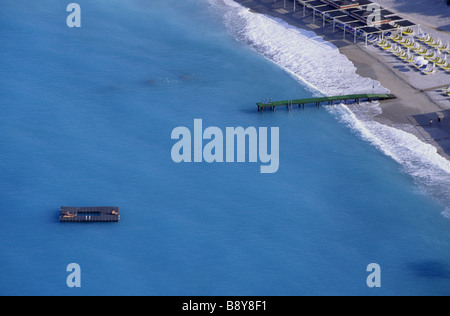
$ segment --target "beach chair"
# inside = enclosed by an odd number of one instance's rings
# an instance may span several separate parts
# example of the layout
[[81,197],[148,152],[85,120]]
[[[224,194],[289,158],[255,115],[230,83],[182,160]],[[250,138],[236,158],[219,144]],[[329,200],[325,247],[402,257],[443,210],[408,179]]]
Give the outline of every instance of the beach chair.
[[423,65],[413,64],[414,67],[418,70],[422,72],[425,71],[427,71],[428,67],[428,65]]
[[416,45],[412,48],[411,49],[412,51],[417,52],[422,50],[422,46],[419,44],[414,44]]
[[437,72],[438,71],[431,66],[429,66],[424,69],[422,71],[423,74],[428,75],[436,74]]
[[430,38],[428,41],[425,41],[426,44],[433,47],[438,43],[431,37]]
[[437,42],[433,44],[430,44],[431,47],[435,48],[439,49],[437,48],[441,46],[442,45],[438,42]]
[[400,49],[395,49],[397,50],[393,50],[392,52],[395,56],[399,57],[404,56],[406,56],[406,53]]
[[407,28],[406,30],[402,31],[402,33],[408,36],[412,35],[414,32],[411,28]]
[[438,47],[438,51],[439,50],[442,52],[446,52],[447,51],[447,47],[449,46],[443,44],[442,46]]
[[417,35],[417,39],[422,42],[423,42],[429,39],[428,35],[426,33],[422,33],[422,34]]
[[368,42],[373,43],[371,44],[376,44],[376,43],[378,39],[374,37],[370,36],[368,37],[367,38]]
[[403,37],[399,34],[395,37],[391,39],[395,42],[401,42],[403,39]]
[[415,52],[420,55],[426,55],[428,52],[428,50],[424,48],[420,51]]
[[[430,62],[435,63],[439,62],[440,60],[440,58],[438,57],[434,57],[436,58],[428,58]],[[426,57],[427,59],[427,56]]]
[[400,56],[398,57],[403,61],[412,60],[407,54],[406,52]]

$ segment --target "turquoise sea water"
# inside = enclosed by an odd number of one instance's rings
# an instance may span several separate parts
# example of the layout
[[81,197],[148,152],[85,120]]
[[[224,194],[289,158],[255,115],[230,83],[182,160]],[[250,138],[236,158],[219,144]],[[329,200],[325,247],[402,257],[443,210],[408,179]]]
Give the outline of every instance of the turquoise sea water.
[[[441,215],[446,205],[422,193],[412,177],[397,163],[357,135],[327,110],[313,108],[303,111],[257,114],[255,103],[268,96],[278,99],[310,97],[313,91],[233,37],[223,24],[222,16],[204,2],[196,0],[132,1],[118,0],[78,1],[82,9],[82,28],[70,30],[66,25],[66,3],[53,0],[36,1],[2,0],[0,17],[0,295],[11,295],[314,295],[423,295],[450,294],[450,220]],[[202,118],[204,126],[233,127],[280,127],[280,168],[278,174],[260,175],[259,164],[175,164],[171,159],[171,131],[178,126],[192,127],[195,118]],[[112,205],[121,207],[121,222],[117,224],[62,225],[58,221],[58,212],[61,205],[76,206]],[[69,289],[66,284],[67,264],[79,263],[82,270],[82,289]],[[382,288],[368,289],[366,266],[377,262],[382,267]]]

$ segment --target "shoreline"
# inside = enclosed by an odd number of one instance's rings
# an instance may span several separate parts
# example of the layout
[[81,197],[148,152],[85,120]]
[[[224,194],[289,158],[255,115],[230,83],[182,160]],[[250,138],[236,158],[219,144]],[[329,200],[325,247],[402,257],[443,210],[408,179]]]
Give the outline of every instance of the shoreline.
[[[439,98],[436,89],[450,84],[450,75],[445,74],[426,76],[413,73],[412,69],[402,69],[406,66],[392,57],[384,55],[378,48],[370,45],[367,49],[363,42],[359,41],[355,44],[348,38],[344,39],[341,32],[333,33],[332,28],[328,23],[324,29],[321,25],[313,23],[312,11],[306,9],[306,17],[303,17],[303,10],[301,4],[297,5],[297,10],[294,14],[293,2],[287,1],[286,9],[284,9],[284,1],[264,0],[233,0],[256,13],[278,18],[295,27],[313,32],[338,48],[341,54],[345,55],[354,65],[357,69],[356,73],[361,76],[375,80],[396,95],[398,99],[379,103],[383,113],[373,119],[378,122],[405,131],[414,135],[422,141],[436,147],[439,154],[450,161],[450,98]],[[438,124],[437,119],[439,115],[444,116],[443,122]],[[448,81],[441,82],[444,77],[448,77]],[[430,119],[436,122],[430,127]]]

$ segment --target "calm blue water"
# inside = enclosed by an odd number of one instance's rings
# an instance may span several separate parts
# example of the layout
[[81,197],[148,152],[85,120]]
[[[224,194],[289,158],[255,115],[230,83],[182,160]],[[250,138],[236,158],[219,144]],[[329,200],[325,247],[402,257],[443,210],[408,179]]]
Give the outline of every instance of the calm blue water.
[[[299,295],[312,294],[389,295],[450,294],[450,221],[441,215],[444,206],[421,194],[410,176],[403,173],[399,165],[356,135],[323,109],[258,114],[254,103],[267,96],[284,99],[311,96],[311,92],[274,64],[266,60],[229,35],[219,15],[213,15],[204,2],[196,0],[132,1],[118,0],[78,1],[82,8],[82,29],[70,29],[65,25],[67,3],[54,0],[2,0],[0,15],[0,295],[7,295]],[[174,164],[169,156],[174,142],[169,138],[174,127],[186,126],[192,129],[194,118],[202,118],[204,126],[270,126],[280,127],[280,170],[276,175],[259,174],[259,164]],[[79,206],[120,205],[122,214],[120,224],[61,225],[58,221],[58,212],[61,205]],[[82,271],[82,289],[69,289],[66,285],[67,265],[73,262],[80,264]],[[368,263],[379,263],[382,269],[382,289],[369,289],[366,285]]]

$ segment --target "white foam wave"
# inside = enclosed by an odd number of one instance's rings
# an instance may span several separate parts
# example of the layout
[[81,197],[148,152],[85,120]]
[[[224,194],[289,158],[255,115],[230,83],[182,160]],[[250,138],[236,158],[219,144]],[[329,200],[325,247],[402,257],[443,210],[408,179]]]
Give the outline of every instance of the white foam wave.
[[363,139],[371,143],[400,164],[408,174],[412,175],[422,189],[433,196],[446,206],[447,210],[442,214],[450,216],[450,162],[439,154],[436,147],[423,142],[414,135],[399,129],[379,123],[373,120],[373,116],[381,111],[379,105],[375,104],[365,104],[361,106],[361,110],[350,109],[347,105],[342,104],[336,107],[328,107],[329,111],[338,117],[339,120],[344,123],[359,134]]
[[216,5],[223,4],[227,9],[224,14],[224,19],[227,27],[237,39],[248,44],[259,53],[276,63],[292,74],[298,79],[306,83],[324,95],[335,95],[372,92],[379,93],[389,93],[388,89],[383,88],[380,83],[369,78],[364,78],[356,74],[356,68],[346,56],[340,53],[337,47],[325,41],[314,33],[296,28],[279,19],[264,15],[253,13],[247,8],[231,0],[209,0]]

